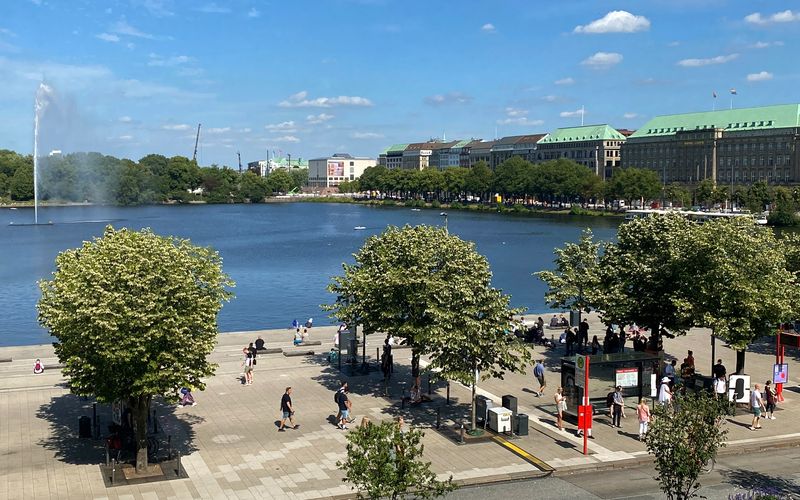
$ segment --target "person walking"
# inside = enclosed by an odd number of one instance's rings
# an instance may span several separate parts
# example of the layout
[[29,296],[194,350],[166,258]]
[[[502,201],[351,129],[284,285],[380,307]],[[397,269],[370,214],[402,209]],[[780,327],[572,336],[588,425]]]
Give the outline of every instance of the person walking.
[[614,393],[613,397],[612,414],[612,426],[616,426],[617,428],[621,428],[621,418],[625,417],[624,412],[624,399],[622,393],[622,386],[617,386]]
[[253,379],[253,358],[248,348],[244,346],[243,351],[244,358],[242,366],[243,366],[244,380],[244,385],[252,385]]
[[776,391],[772,385],[770,380],[765,381],[764,394],[764,398],[766,401],[765,414],[766,412],[765,419],[775,420],[774,411],[776,405],[777,397]]
[[754,431],[762,428],[760,424],[760,418],[765,407],[761,392],[761,388],[759,384],[755,384],[754,388],[751,392],[750,402],[753,414],[752,425],[748,428]]
[[716,399],[725,400],[726,398],[727,388],[727,384],[726,380],[723,375],[723,377],[714,377],[714,389]]
[[712,370],[712,374],[717,378],[726,378],[726,369],[722,362],[722,359],[718,359],[717,364],[713,366]]
[[578,344],[585,349],[589,342],[588,337],[589,339],[589,324],[587,318],[583,318],[583,319],[579,325],[579,334]]
[[670,381],[669,377],[663,377],[659,388],[658,395],[658,400],[659,404],[666,406],[671,403],[673,393],[669,385]]
[[556,405],[557,415],[557,426],[560,431],[564,432],[563,423],[563,413],[566,409],[566,399],[563,394],[563,390],[562,387],[558,387],[554,396],[554,400]]
[[651,418],[650,410],[644,398],[640,398],[637,407],[637,415],[639,423],[639,439],[643,440],[648,430],[649,423]]
[[352,404],[347,395],[348,391],[347,383],[345,383],[342,390],[338,392],[337,402],[339,409],[340,419],[337,427],[342,430],[348,429],[347,424],[350,418],[350,413]]
[[598,354],[601,348],[600,344],[596,335],[594,335],[592,340],[591,347],[591,354],[594,355]]
[[285,431],[285,421],[288,419],[292,429],[298,429],[300,424],[295,424],[293,417],[294,413],[291,395],[293,391],[291,386],[286,388],[281,400],[280,406],[280,410],[282,413],[282,417],[278,431],[283,432]]
[[534,366],[533,373],[539,384],[539,389],[535,393],[537,397],[542,396],[545,388],[546,388],[545,373],[545,367],[541,359],[536,362]]

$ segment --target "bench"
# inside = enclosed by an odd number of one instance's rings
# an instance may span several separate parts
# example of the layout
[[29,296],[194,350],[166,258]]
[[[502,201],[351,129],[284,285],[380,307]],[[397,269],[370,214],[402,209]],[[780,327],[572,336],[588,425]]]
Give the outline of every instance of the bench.
[[8,357],[10,358],[0,358],[0,363],[8,363],[12,362],[12,358]]
[[258,351],[258,354],[277,354],[282,352],[284,350],[281,348],[265,348]]
[[310,355],[314,355],[316,353],[312,350],[283,350],[283,355],[287,357],[302,356]]
[[308,341],[304,341],[299,345],[302,346],[318,346],[322,345],[322,342],[319,340],[315,340],[311,341],[307,340]]

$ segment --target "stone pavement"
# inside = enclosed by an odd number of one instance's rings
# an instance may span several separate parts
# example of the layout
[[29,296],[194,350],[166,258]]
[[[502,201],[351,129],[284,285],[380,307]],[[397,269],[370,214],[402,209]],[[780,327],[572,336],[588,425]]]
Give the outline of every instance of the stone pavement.
[[[198,406],[181,408],[158,401],[154,404],[163,447],[168,434],[174,449],[180,451],[189,479],[106,488],[98,466],[104,459],[103,440],[77,439],[77,417],[91,414],[91,403],[68,394],[50,345],[0,348],[0,357],[14,360],[0,363],[0,498],[112,498],[116,499],[183,498],[319,498],[351,495],[335,463],[345,457],[346,434],[331,423],[336,410],[331,396],[343,374],[326,363],[325,355],[332,345],[333,327],[314,327],[311,337],[323,341],[312,357],[285,357],[279,354],[259,355],[253,386],[240,385],[241,348],[261,334],[269,347],[289,347],[293,334],[288,330],[223,334],[211,358],[220,366],[204,392],[195,393]],[[538,476],[542,471],[493,441],[458,446],[448,433],[435,430],[436,408],[440,408],[443,429],[468,418],[469,388],[451,384],[452,405],[444,405],[445,386],[441,382],[433,386],[433,402],[410,408],[399,403],[403,389],[408,389],[410,351],[395,349],[397,368],[388,392],[392,397],[384,397],[380,372],[345,378],[350,381],[355,417],[381,420],[403,415],[410,424],[426,427],[425,457],[441,477],[451,476],[465,484]],[[637,426],[631,410],[620,431],[607,425],[608,418],[600,415],[595,422],[595,440],[590,441],[590,456],[582,456],[582,441],[571,432],[560,433],[554,426],[552,392],[539,399],[532,394],[532,376],[512,374],[501,380],[482,381],[479,391],[499,402],[501,394],[517,394],[521,411],[531,416],[530,433],[511,442],[564,474],[629,465],[648,460],[644,447],[635,437]],[[743,410],[729,420],[729,452],[800,443],[798,393],[788,389],[774,421],[764,421],[762,431],[748,431],[749,417]],[[690,336],[665,342],[666,353],[682,358],[686,349],[693,349],[698,366],[710,365],[709,335],[696,331]],[[278,433],[276,426],[280,396],[287,385],[294,387],[293,397],[301,429]],[[747,356],[746,371],[762,382],[770,376],[773,359],[769,354],[769,344],[757,344]],[[558,383],[556,352],[542,353],[538,347],[536,355],[548,356],[550,390]],[[717,353],[732,372],[735,354],[718,342]],[[789,354],[791,390],[798,385],[796,352]],[[33,358],[40,357],[49,368],[43,375],[32,375]],[[110,408],[98,404],[103,434],[110,419]],[[381,337],[368,338],[367,352],[373,362]],[[592,334],[601,333],[593,316]]]

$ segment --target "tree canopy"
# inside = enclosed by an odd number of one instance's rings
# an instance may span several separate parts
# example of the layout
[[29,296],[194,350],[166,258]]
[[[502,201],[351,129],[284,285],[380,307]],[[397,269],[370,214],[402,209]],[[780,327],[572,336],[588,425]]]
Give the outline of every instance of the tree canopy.
[[558,248],[554,250],[556,257],[555,261],[556,267],[554,271],[541,271],[534,274],[548,285],[548,291],[545,296],[545,300],[554,308],[590,312],[593,301],[592,297],[599,285],[599,249],[601,244],[594,242],[591,229],[585,229],[578,243],[568,243],[562,248]]
[[146,421],[151,398],[156,395],[174,395],[183,385],[204,389],[204,379],[214,373],[215,365],[207,360],[217,341],[217,314],[231,294],[226,288],[234,284],[222,271],[220,256],[210,248],[196,247],[186,240],[158,236],[150,231],[115,230],[109,225],[103,236],[74,249],[64,251],[56,257],[56,269],[51,280],[40,280],[41,297],[38,303],[39,321],[56,339],[54,348],[68,378],[70,390],[79,395],[94,395],[101,402],[125,401],[134,412],[138,444],[137,469],[146,466]]

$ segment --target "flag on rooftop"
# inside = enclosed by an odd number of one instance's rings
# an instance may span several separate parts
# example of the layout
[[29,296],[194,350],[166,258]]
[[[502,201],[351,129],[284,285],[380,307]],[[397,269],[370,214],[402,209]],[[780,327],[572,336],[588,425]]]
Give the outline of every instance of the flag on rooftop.
[[731,88],[730,91],[731,94],[733,95],[737,95],[737,90],[735,88]]
[[712,94],[713,98],[717,98],[717,94],[716,91],[712,91]]

